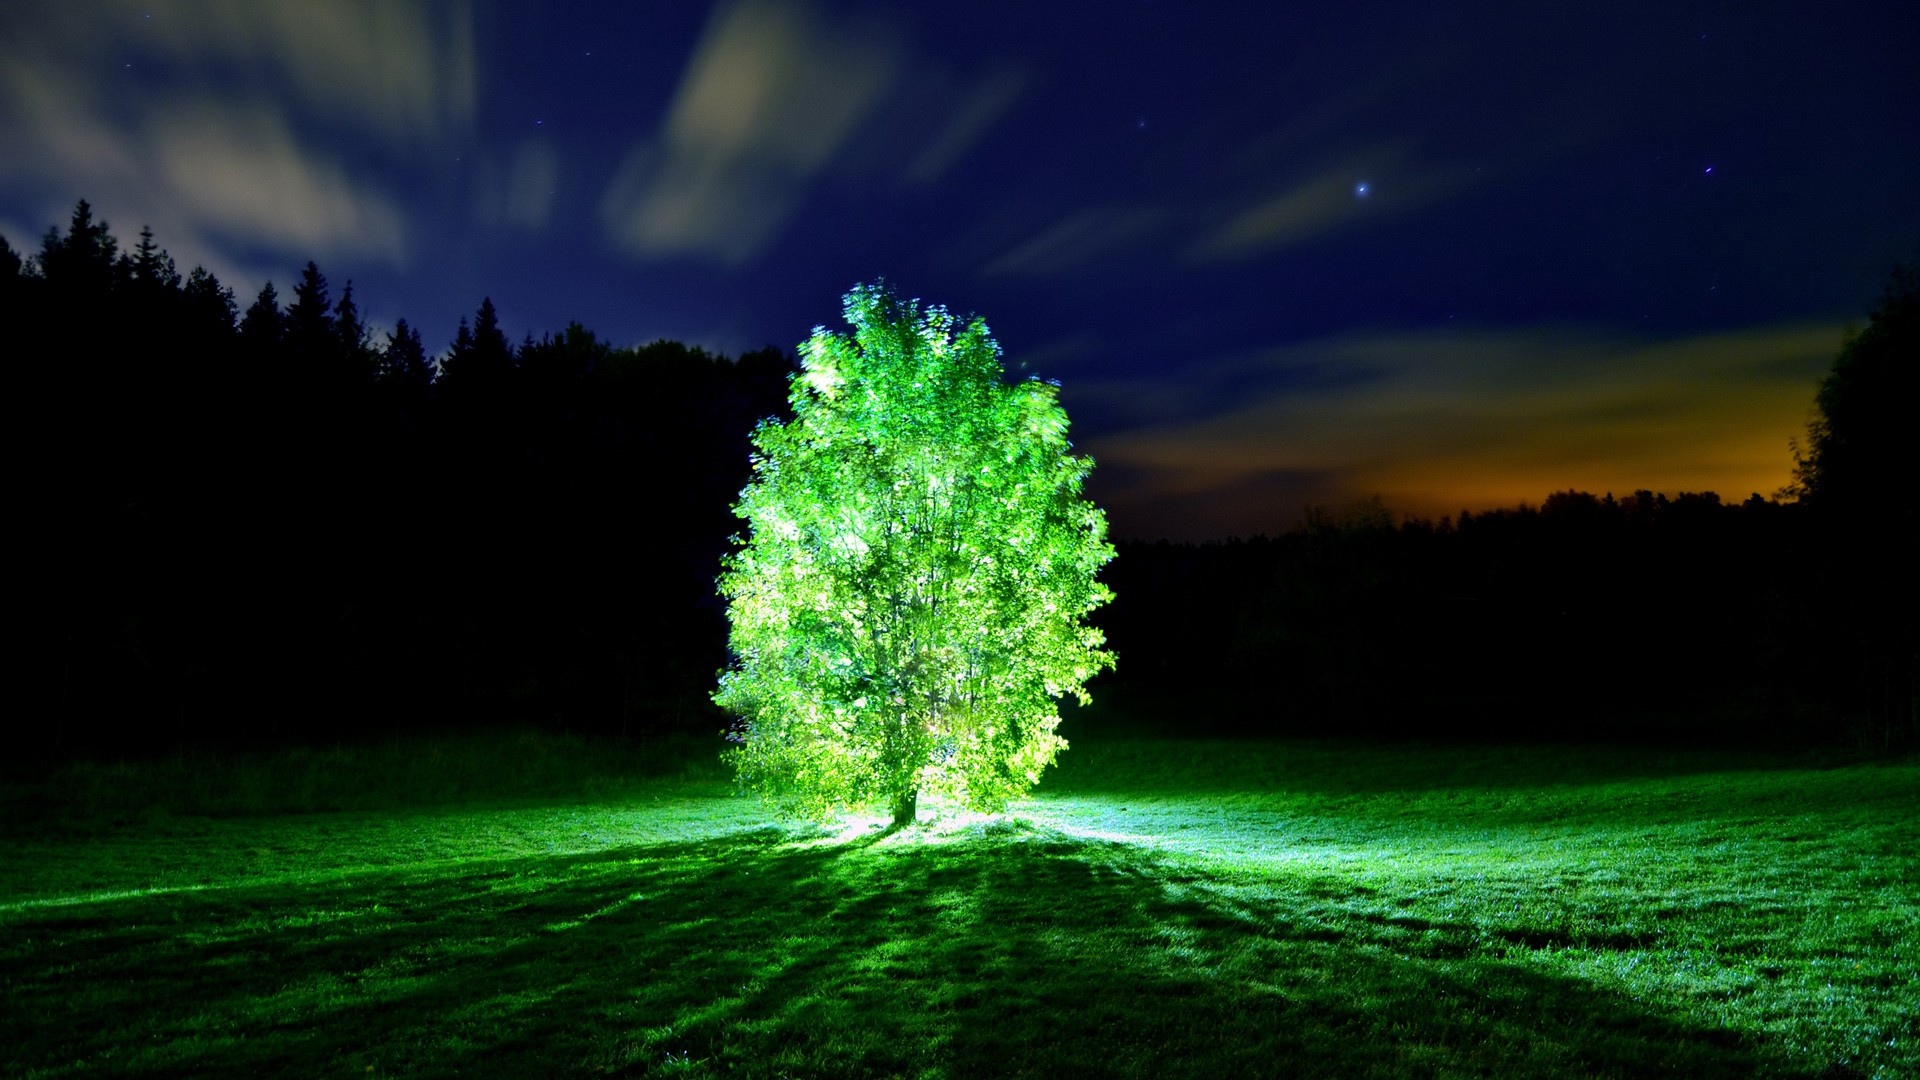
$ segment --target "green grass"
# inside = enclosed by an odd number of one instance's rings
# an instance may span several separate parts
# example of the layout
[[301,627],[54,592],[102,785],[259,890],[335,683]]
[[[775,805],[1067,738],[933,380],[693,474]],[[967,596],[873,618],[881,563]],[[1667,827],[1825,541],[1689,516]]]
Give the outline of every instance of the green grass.
[[666,763],[572,800],[473,787],[405,808],[275,814],[266,796],[204,814],[49,814],[0,838],[0,1073],[9,1076],[1059,1076],[1916,1076],[1920,1061],[1920,764],[1817,767],[1736,754],[1092,740],[1068,753],[1036,798],[997,820],[956,814],[894,835],[857,821],[834,830],[775,824],[720,782]]

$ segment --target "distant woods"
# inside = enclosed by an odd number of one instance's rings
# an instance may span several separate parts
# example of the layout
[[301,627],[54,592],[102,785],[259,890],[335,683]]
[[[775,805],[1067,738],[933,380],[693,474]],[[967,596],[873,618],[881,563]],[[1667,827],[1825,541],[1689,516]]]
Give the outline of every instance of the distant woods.
[[510,343],[486,300],[450,344],[424,341],[409,323],[371,333],[351,283],[332,283],[311,263],[286,294],[270,285],[244,304],[203,269],[183,275],[149,233],[127,252],[82,202],[64,235],[51,231],[33,259],[0,246],[0,310],[9,329],[14,410],[23,424],[15,532],[29,548],[14,557],[27,593],[17,620],[26,652],[10,706],[14,729],[56,753],[113,753],[145,746],[321,739],[379,729],[523,721],[581,730],[637,732],[675,725],[719,728],[706,698],[724,661],[725,623],[712,581],[735,522],[729,506],[747,478],[748,433],[757,419],[784,411],[789,358],[772,350],[727,359],[671,342],[617,349],[581,326]]
[[[707,699],[725,657],[726,625],[713,580],[738,522],[730,507],[747,480],[749,433],[760,418],[784,415],[792,358],[773,349],[729,359],[671,342],[617,348],[580,325],[512,342],[486,299],[449,341],[426,341],[406,320],[374,333],[349,282],[329,282],[318,266],[243,301],[201,268],[183,274],[147,230],[126,250],[84,203],[30,255],[0,240],[0,292],[16,426],[14,742],[28,752],[104,756],[167,746],[321,740],[371,731],[516,722],[587,732],[718,732],[723,723]],[[1196,545],[1125,542],[1103,575],[1117,596],[1100,614],[1119,667],[1093,684],[1094,708],[1061,727],[1067,738],[1133,722],[1164,732],[1410,736],[1844,738],[1890,750],[1915,744],[1915,585],[1915,275],[1901,271],[1868,327],[1847,342],[1818,398],[1790,500],[1561,492],[1535,507],[1403,523],[1377,503],[1317,512],[1286,536]]]
[[1807,507],[1754,497],[1730,506],[1711,493],[1668,497],[1642,491],[1620,498],[1562,491],[1539,506],[1463,515],[1457,520],[1397,522],[1376,500],[1337,512],[1316,511],[1286,536],[1196,545],[1122,543],[1111,570],[1110,644],[1122,659],[1095,700],[1168,707],[1185,697],[1198,726],[1222,734],[1264,731],[1312,735],[1403,738],[1491,737],[1761,742],[1846,741],[1878,752],[1912,745],[1912,625],[1872,622],[1893,596],[1835,589],[1836,568],[1868,553],[1850,550]]

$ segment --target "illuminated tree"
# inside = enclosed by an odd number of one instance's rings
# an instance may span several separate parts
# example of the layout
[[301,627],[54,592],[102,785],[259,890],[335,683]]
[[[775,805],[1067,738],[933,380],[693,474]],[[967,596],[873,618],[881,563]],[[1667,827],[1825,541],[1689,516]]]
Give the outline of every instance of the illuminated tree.
[[921,793],[944,795],[975,809],[996,810],[1028,791],[1061,748],[1056,700],[1068,694],[1085,703],[1084,682],[1112,661],[1101,633],[1083,620],[1112,595],[1094,576],[1112,556],[1102,511],[1080,496],[1091,461],[1072,452],[1053,383],[1005,380],[998,346],[981,319],[962,324],[941,306],[922,308],[880,286],[858,286],[844,298],[852,338],[815,328],[791,387],[792,422],[763,422],[753,435],[753,474],[735,509],[750,526],[744,547],[727,559],[718,585],[730,608],[732,662],[714,699],[737,717],[730,759],[743,783],[809,816],[874,805],[890,807],[896,826],[912,821]]

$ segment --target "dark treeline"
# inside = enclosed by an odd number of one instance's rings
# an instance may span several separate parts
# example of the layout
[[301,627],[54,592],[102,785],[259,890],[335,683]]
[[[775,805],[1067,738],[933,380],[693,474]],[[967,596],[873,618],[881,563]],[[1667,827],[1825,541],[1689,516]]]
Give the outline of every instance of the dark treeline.
[[1337,514],[1317,510],[1286,536],[1198,545],[1123,544],[1109,576],[1118,595],[1106,623],[1122,662],[1107,686],[1119,696],[1171,697],[1180,683],[1212,689],[1212,704],[1194,722],[1217,731],[1280,730],[1297,733],[1387,736],[1647,736],[1704,734],[1703,724],[1771,736],[1807,722],[1815,704],[1828,699],[1846,659],[1832,641],[1809,637],[1802,622],[1822,601],[1783,570],[1808,554],[1811,521],[1796,507],[1757,499],[1732,507],[1710,494],[1667,498],[1642,491],[1621,499],[1564,491],[1540,506],[1400,524],[1375,501]]
[[[195,745],[311,741],[378,731],[529,723],[591,733],[720,730],[708,694],[725,659],[725,617],[713,583],[748,467],[748,435],[759,418],[784,415],[792,358],[772,349],[728,360],[671,342],[617,349],[580,326],[511,344],[486,300],[447,347],[429,347],[405,321],[373,341],[349,282],[335,288],[312,263],[283,300],[270,284],[246,308],[202,269],[183,276],[148,232],[127,252],[84,205],[29,258],[0,241],[0,312],[9,331],[16,442],[20,665],[11,709],[25,749],[69,756]],[[1916,280],[1905,274],[1823,384],[1790,501],[1561,493],[1532,508],[1399,523],[1378,502],[1314,513],[1284,537],[1195,545],[1125,542],[1104,575],[1118,598],[1097,616],[1120,660],[1094,687],[1101,722],[1184,732],[1406,736],[1850,738],[1891,750],[1914,743],[1915,370]]]
[[711,582],[734,523],[729,506],[747,477],[747,436],[756,419],[783,412],[791,359],[772,349],[728,360],[671,342],[616,349],[579,326],[510,344],[485,301],[440,360],[405,321],[373,341],[350,283],[335,288],[312,263],[284,299],[271,284],[245,308],[203,269],[183,276],[148,233],[127,253],[82,202],[65,233],[49,232],[36,258],[0,247],[0,312],[9,331],[14,410],[21,418],[15,514],[26,652],[10,710],[28,745],[63,755],[169,746],[311,740],[370,731],[517,721],[599,732],[713,725],[705,697],[725,659],[725,620]]
[[[1847,744],[1895,754],[1920,744],[1916,690],[1914,462],[1910,448],[1862,456],[1879,482],[1820,482],[1822,423],[1814,423],[1814,451],[1798,468],[1798,498],[1726,504],[1715,494],[1601,496],[1571,491],[1553,494],[1540,506],[1399,523],[1376,499],[1338,513],[1316,510],[1286,536],[1202,544],[1122,543],[1107,576],[1117,598],[1099,617],[1122,661],[1094,687],[1125,715],[1146,713],[1197,732],[1406,737],[1590,738]],[[1901,355],[1908,392],[1918,355]],[[1900,442],[1901,427],[1859,441]],[[1826,399],[1847,368],[1843,361],[1821,392]],[[1877,402],[1888,417],[1906,425],[1902,409]]]

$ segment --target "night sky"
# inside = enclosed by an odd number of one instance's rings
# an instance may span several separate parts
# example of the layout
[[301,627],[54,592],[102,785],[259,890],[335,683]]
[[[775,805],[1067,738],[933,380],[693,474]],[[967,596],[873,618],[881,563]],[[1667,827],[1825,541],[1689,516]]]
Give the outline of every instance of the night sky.
[[817,323],[837,327],[845,289],[883,275],[905,293],[986,317],[1014,367],[1061,381],[1078,444],[1099,462],[1089,489],[1122,536],[1205,538],[1285,529],[1308,503],[1335,506],[1376,493],[1395,511],[1431,516],[1539,500],[1554,490],[1770,493],[1783,485],[1817,385],[1849,326],[1861,326],[1894,262],[1920,255],[1920,7],[1910,3],[1302,4],[693,3],[437,4],[295,0],[159,3],[10,1],[0,11],[0,234],[26,252],[83,197],[129,246],[146,223],[184,268],[203,263],[247,301],[268,277],[286,293],[309,258],[383,327],[404,316],[440,348],[487,294],[512,339],[581,322],[620,345],[671,337],[727,353],[800,343]]

